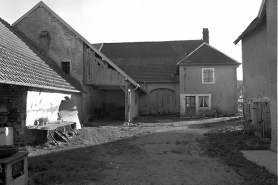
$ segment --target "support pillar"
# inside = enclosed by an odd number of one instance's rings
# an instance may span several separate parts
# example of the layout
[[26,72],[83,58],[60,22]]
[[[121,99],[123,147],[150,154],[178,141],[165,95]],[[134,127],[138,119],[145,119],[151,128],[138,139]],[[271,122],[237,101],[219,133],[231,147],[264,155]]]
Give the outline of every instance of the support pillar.
[[125,82],[125,122],[128,122],[129,120],[129,116],[128,118],[129,114],[129,109],[130,108],[129,101],[129,95],[128,91],[130,84],[130,82],[126,81]]

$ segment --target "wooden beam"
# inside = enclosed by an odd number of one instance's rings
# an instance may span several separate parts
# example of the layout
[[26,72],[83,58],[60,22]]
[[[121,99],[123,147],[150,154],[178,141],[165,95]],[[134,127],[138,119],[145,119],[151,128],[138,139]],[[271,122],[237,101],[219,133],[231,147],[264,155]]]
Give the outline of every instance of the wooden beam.
[[120,86],[120,87],[125,93],[125,90],[124,86]]
[[128,81],[125,81],[125,121],[128,122],[129,121],[128,118],[129,109],[129,105],[128,98],[129,100],[129,95],[128,91],[129,83]]

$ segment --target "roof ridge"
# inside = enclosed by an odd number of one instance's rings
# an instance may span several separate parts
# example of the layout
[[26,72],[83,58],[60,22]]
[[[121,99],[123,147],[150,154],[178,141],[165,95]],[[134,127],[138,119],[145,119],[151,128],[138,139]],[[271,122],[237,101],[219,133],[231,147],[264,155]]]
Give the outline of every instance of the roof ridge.
[[9,24],[7,25],[11,26],[9,23],[0,17],[0,21],[4,23],[5,24]]
[[[196,39],[194,40],[175,40],[159,41],[143,41],[127,42],[101,42],[104,44],[117,44],[132,43],[155,43],[170,42],[178,42],[183,41],[181,42],[188,41],[202,41],[202,39]],[[92,45],[95,44],[102,44],[100,43],[92,43]]]
[[[205,42],[203,43],[188,55],[187,55],[186,59],[187,57],[188,59],[192,56],[196,55],[196,52],[198,56],[198,50],[201,50],[199,49],[204,47],[202,46],[207,46],[220,54],[230,59],[231,61],[232,59],[232,62],[224,63],[225,62],[215,63],[205,63],[208,64],[236,64],[240,65],[241,63],[229,56],[223,52],[214,47],[209,44]],[[184,64],[184,59],[180,60],[176,65],[181,65],[182,62]],[[194,62],[192,63],[196,64],[198,63]],[[206,64],[204,63],[199,63],[202,64]],[[191,62],[188,61],[189,62],[187,63],[191,63]],[[187,62],[187,61],[185,61],[186,64]]]
[[204,44],[219,52],[232,60],[239,64],[241,64],[241,63],[229,56],[223,52],[214,47],[209,44],[206,43]]

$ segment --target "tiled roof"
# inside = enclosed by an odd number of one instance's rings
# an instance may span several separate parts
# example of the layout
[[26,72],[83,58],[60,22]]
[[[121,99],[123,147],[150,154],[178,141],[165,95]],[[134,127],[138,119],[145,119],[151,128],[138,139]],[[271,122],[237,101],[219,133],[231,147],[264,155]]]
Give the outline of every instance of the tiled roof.
[[175,57],[179,56],[179,55],[176,50],[177,48],[182,54],[186,53],[188,54],[204,42],[201,40],[185,40],[183,41],[172,41],[150,42],[137,42],[115,43],[104,43],[103,47],[101,48],[101,52],[105,54],[108,58],[147,58],[168,57]]
[[200,65],[205,64],[213,64],[220,65],[224,64],[239,65],[240,63],[213,47],[206,43],[204,43],[186,57],[186,63],[185,60],[183,60],[177,64],[182,65],[192,65],[196,64]]
[[178,57],[165,57],[161,58],[128,58],[110,59],[136,81],[139,82],[163,82],[167,81],[172,82],[178,82],[179,80],[178,76],[172,76],[177,72],[177,68],[176,63],[182,58]]
[[152,42],[139,42],[117,43],[104,43],[100,51],[104,54],[109,58],[118,66],[132,78],[138,82],[163,82],[161,81],[177,82],[179,81],[178,76],[173,76],[177,71],[177,62],[183,58],[178,54],[188,54],[191,52],[204,42],[201,40],[187,40],[185,41],[174,41]]
[[12,84],[26,86],[41,88],[51,89],[63,91],[76,92],[84,92],[80,83],[70,76],[65,74],[54,61],[51,60],[42,55],[32,43],[23,35],[13,27],[6,22],[0,18],[0,83]]
[[257,17],[249,24],[249,25],[244,31],[234,42],[236,44],[243,38],[251,33],[258,27],[261,25],[263,25],[261,24],[267,21],[265,19],[261,19]]

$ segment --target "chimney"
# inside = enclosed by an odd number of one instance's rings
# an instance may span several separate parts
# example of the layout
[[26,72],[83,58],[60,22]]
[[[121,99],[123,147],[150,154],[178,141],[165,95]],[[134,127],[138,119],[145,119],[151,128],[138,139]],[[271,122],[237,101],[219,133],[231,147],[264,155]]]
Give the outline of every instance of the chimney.
[[208,45],[209,43],[209,33],[208,28],[203,28],[203,41],[207,43]]
[[39,49],[45,56],[48,52],[49,46],[50,36],[49,38],[49,33],[46,31],[42,31],[39,37]]

